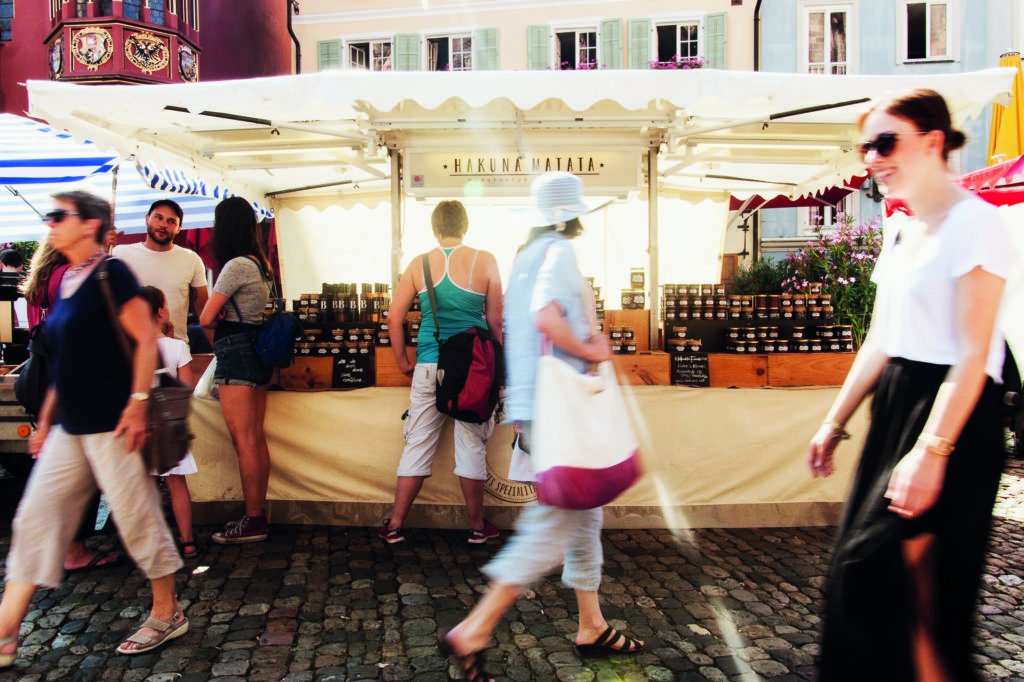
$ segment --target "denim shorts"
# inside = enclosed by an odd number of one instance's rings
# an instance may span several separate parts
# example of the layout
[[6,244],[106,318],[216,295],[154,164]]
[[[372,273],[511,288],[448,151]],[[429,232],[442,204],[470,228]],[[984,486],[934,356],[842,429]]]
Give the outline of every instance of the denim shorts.
[[273,368],[263,364],[256,354],[249,336],[244,333],[231,334],[215,340],[214,347],[216,362],[214,373],[214,383],[220,385],[240,385],[257,387],[269,385],[272,377]]

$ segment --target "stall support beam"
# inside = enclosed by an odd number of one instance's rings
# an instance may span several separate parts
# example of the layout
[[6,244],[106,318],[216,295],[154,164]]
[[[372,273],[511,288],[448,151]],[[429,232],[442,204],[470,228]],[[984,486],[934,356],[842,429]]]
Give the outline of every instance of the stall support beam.
[[402,236],[401,232],[403,208],[402,185],[402,174],[401,151],[392,148],[389,152],[390,159],[391,211],[391,285],[392,296],[397,289],[401,272],[402,246]]
[[648,188],[649,226],[649,257],[648,276],[649,288],[648,295],[650,315],[649,324],[649,345],[651,349],[660,349],[658,330],[660,314],[659,281],[658,209],[658,146],[653,146],[648,149],[646,157]]

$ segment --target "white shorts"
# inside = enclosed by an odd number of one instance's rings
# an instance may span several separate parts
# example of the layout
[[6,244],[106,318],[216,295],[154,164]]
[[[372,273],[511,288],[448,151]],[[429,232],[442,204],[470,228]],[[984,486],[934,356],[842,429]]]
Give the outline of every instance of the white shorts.
[[[398,467],[397,476],[430,476],[432,472],[432,463],[446,416],[437,411],[435,404],[435,381],[436,363],[416,363],[410,395],[410,405],[403,429],[403,437],[406,443]],[[455,474],[463,478],[486,481],[486,443],[494,427],[494,417],[481,425],[454,420],[454,442]]]

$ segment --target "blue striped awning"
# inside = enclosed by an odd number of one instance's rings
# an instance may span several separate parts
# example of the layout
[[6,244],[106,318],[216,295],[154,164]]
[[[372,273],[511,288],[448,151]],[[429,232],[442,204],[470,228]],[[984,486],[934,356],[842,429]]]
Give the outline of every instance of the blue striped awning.
[[[192,175],[173,169],[159,169],[149,164],[137,166],[140,175],[151,188],[166,192],[207,197],[220,200],[236,195],[222,186],[208,183]],[[260,220],[274,217],[271,213],[265,210],[254,202],[250,202]]]
[[0,115],[0,184],[23,185],[34,185],[80,181],[97,173],[110,172],[117,163],[116,153],[99,151],[93,143],[76,143],[67,133],[54,134],[48,126],[26,118],[4,113]]

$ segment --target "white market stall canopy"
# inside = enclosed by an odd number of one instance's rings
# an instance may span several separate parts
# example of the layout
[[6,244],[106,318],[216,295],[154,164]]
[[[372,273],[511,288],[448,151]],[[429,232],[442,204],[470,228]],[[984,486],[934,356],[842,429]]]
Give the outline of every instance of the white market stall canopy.
[[947,75],[870,76],[826,76],[705,70],[659,71],[390,72],[332,71],[297,76],[177,85],[103,86],[29,81],[31,114],[71,133],[161,167],[186,171],[265,205],[280,200],[297,207],[359,192],[388,201],[389,150],[401,150],[407,157],[404,190],[413,196],[525,194],[531,174],[562,164],[582,165],[589,193],[620,194],[643,186],[641,152],[657,148],[660,188],[685,193],[798,197],[841,184],[863,171],[854,124],[873,99],[917,87],[933,88],[947,97],[956,124],[976,115],[991,101],[1008,102],[1014,70],[1008,68]]

